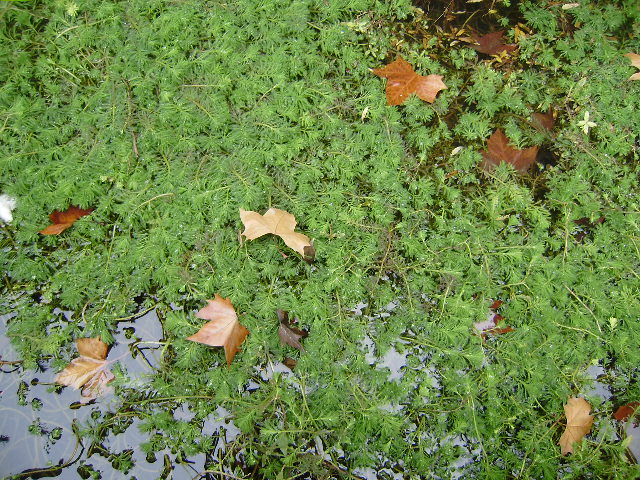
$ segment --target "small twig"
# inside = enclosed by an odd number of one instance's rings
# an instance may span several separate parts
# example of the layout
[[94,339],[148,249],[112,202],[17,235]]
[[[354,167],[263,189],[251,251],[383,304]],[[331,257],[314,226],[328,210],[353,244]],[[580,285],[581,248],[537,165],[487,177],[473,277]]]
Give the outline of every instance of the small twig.
[[18,365],[23,363],[23,361],[22,360],[12,361],[4,361],[0,360],[0,365]]

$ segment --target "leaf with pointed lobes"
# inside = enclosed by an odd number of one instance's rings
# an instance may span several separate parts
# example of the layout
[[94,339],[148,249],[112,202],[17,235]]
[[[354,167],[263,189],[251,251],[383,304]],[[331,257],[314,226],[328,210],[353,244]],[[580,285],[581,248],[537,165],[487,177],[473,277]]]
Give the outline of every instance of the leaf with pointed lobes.
[[[308,333],[295,327],[290,324],[287,311],[277,310],[277,314],[280,324],[278,334],[282,345],[286,344],[303,352],[305,352],[304,346],[300,343],[300,339],[308,336]],[[296,317],[295,321],[298,321]]]
[[504,31],[499,31],[490,33],[480,36],[474,35],[470,38],[465,38],[462,40],[470,41],[475,45],[470,45],[470,47],[481,53],[489,55],[499,55],[504,52],[507,53],[511,52],[517,49],[517,45],[513,44],[505,44],[503,38]]
[[613,415],[616,420],[621,421],[627,421],[631,417],[637,415],[635,414],[640,414],[640,402],[635,401],[624,405],[620,406]]
[[447,88],[440,75],[433,75],[423,76],[416,73],[411,65],[400,56],[395,61],[381,68],[373,69],[372,72],[376,75],[383,78],[387,78],[386,93],[387,101],[388,105],[402,105],[410,95],[414,93],[421,99],[430,103],[433,103],[439,91]]
[[492,171],[500,162],[505,162],[512,165],[515,169],[521,173],[525,173],[535,161],[538,150],[537,146],[532,147],[522,150],[516,149],[510,146],[507,138],[501,130],[497,129],[488,140],[487,145],[487,150],[481,152],[484,159],[480,166],[486,171]]
[[[635,53],[628,53],[624,55],[631,60],[631,65],[635,67],[640,69],[640,55],[639,55]],[[630,76],[628,80],[640,80],[640,72],[638,72]]]
[[110,363],[106,361],[108,346],[98,337],[93,338],[81,338],[77,339],[76,344],[80,357],[73,360],[64,370],[57,374],[54,380],[56,383],[78,389],[82,388],[81,395],[81,403],[85,404],[98,397],[108,393],[111,389],[106,385],[116,377],[105,367]]
[[70,206],[66,211],[53,211],[49,216],[50,220],[52,224],[38,232],[43,235],[56,235],[61,233],[65,230],[72,226],[74,222],[80,218],[89,214],[95,209],[92,208],[84,209],[74,206]]
[[248,240],[256,239],[266,234],[273,234],[282,238],[286,245],[301,255],[307,262],[311,262],[315,256],[315,250],[310,239],[305,235],[294,231],[297,222],[294,216],[286,211],[273,208],[270,208],[263,216],[256,212],[240,209],[240,216],[245,228],[241,235],[245,236]]
[[244,326],[239,323],[234,307],[228,298],[223,298],[216,293],[213,300],[207,300],[208,304],[196,314],[196,317],[210,321],[203,325],[197,333],[187,338],[189,340],[211,346],[220,346],[224,347],[227,365],[229,366],[249,332]]
[[531,114],[532,120],[532,125],[538,130],[544,132],[551,132],[554,126],[555,122],[553,110],[550,106],[546,113],[542,113],[536,112]]
[[569,453],[573,453],[573,444],[580,441],[584,436],[590,432],[594,417],[590,415],[591,407],[589,403],[582,398],[574,397],[570,397],[564,407],[567,423],[566,428],[559,441],[562,455]]

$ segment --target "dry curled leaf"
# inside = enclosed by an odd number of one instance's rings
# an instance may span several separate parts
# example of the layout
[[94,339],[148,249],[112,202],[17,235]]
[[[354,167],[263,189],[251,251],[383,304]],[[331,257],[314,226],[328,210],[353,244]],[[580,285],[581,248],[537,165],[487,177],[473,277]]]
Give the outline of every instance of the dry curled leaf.
[[59,384],[72,387],[76,389],[82,388],[81,395],[81,403],[86,403],[106,393],[110,390],[106,385],[114,379],[114,375],[106,368],[109,362],[106,361],[108,346],[97,337],[95,338],[81,338],[77,339],[76,344],[80,356],[72,361],[64,370],[57,374],[54,381]]
[[590,415],[591,407],[589,403],[582,398],[576,397],[570,397],[564,407],[567,423],[566,428],[559,441],[562,455],[569,453],[573,453],[573,444],[580,441],[584,436],[590,432],[594,417]]
[[[631,60],[631,65],[635,67],[640,69],[640,55],[639,55],[635,53],[628,53],[624,55]],[[640,72],[638,72],[630,76],[628,80],[640,80]]]
[[72,226],[74,222],[80,218],[89,214],[93,211],[94,208],[84,209],[74,206],[70,206],[66,211],[58,211],[56,210],[49,215],[50,220],[52,224],[38,232],[43,235],[56,235],[61,233],[65,230]]
[[196,314],[196,317],[210,321],[203,325],[197,333],[187,338],[189,340],[211,346],[220,346],[224,347],[227,365],[230,365],[236,353],[240,350],[240,346],[250,332],[244,326],[239,323],[234,307],[228,298],[223,298],[216,293],[213,300],[207,300],[208,304]]
[[492,134],[487,143],[487,150],[481,152],[484,159],[480,166],[486,171],[492,171],[500,162],[505,162],[510,164],[521,173],[525,173],[535,161],[538,150],[537,146],[527,148],[523,150],[516,149],[510,146],[507,138],[499,128]]
[[420,98],[430,103],[434,102],[438,92],[447,88],[440,75],[431,75],[423,76],[416,73],[411,65],[401,57],[384,67],[371,70],[376,75],[383,78],[387,78],[386,93],[387,101],[388,105],[402,105],[410,95],[414,93]]
[[286,211],[273,208],[270,208],[263,216],[256,212],[240,209],[240,216],[245,228],[241,235],[245,236],[249,241],[260,237],[266,234],[273,234],[282,238],[286,245],[295,251],[301,254],[305,260],[310,261],[315,257],[315,251],[309,237],[303,234],[294,231],[297,222],[294,216]]
[[517,49],[517,45],[513,44],[505,44],[503,38],[504,31],[498,31],[496,32],[490,33],[480,36],[474,35],[470,38],[464,38],[464,40],[469,41],[474,44],[469,46],[481,53],[489,55],[501,55],[503,52],[508,53]]
[[304,346],[300,343],[300,339],[306,337],[308,333],[295,327],[290,324],[287,311],[277,310],[277,314],[280,324],[278,334],[282,345],[286,344],[303,352],[305,352]]

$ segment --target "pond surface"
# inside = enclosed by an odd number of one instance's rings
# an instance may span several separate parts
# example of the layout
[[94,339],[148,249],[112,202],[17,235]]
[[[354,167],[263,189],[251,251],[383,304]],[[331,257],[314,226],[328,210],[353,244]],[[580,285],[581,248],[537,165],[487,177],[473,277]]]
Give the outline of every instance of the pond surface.
[[[0,477],[19,478],[36,478],[57,477],[63,479],[93,478],[110,479],[134,478],[138,480],[163,478],[184,479],[199,478],[198,472],[204,471],[204,454],[177,464],[175,455],[170,452],[158,452],[153,459],[140,450],[140,444],[148,440],[147,435],[139,432],[137,420],[122,433],[109,436],[97,449],[87,441],[81,442],[74,432],[77,426],[118,408],[117,400],[111,395],[97,400],[94,404],[79,406],[80,392],[67,387],[57,392],[53,385],[56,372],[46,366],[39,371],[24,370],[19,363],[4,363],[0,368]],[[142,379],[159,360],[159,349],[152,345],[162,339],[162,327],[155,312],[151,311],[135,323],[122,321],[114,348],[109,352],[109,359],[124,356],[120,361],[132,378]],[[0,350],[3,362],[13,362],[19,360],[4,333],[11,315],[2,315],[0,319]],[[141,339],[149,344],[149,348],[141,347],[143,354],[134,358],[127,354],[130,344]],[[130,466],[125,473],[115,468],[126,464]],[[214,433],[215,421],[209,427]],[[185,413],[177,411],[174,415],[179,416]]]

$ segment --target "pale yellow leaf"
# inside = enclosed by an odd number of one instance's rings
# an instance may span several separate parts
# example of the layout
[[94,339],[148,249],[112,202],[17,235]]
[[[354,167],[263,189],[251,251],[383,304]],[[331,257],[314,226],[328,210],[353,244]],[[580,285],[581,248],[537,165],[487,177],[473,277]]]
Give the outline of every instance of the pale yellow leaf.
[[295,227],[297,223],[294,216],[286,211],[273,208],[270,208],[263,216],[256,212],[240,209],[240,216],[245,228],[241,235],[245,236],[249,241],[260,237],[266,234],[273,234],[279,236],[284,241],[286,245],[306,258],[313,258],[314,254],[312,245],[310,239],[305,235],[294,231]]

